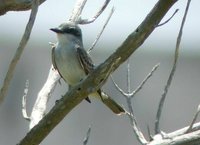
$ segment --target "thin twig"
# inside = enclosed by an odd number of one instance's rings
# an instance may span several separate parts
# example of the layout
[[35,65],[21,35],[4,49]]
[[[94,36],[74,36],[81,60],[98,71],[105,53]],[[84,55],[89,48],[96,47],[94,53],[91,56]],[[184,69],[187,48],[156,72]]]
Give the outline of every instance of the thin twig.
[[194,125],[200,112],[200,105],[198,105],[197,111],[191,123],[186,132],[187,133],[191,132]]
[[25,89],[24,90],[24,94],[22,98],[22,114],[25,119],[29,121],[30,121],[30,118],[27,114],[26,101],[27,96],[28,94],[29,82],[30,81],[26,80]]
[[164,22],[160,24],[159,24],[155,27],[159,27],[164,25],[170,21],[179,10],[180,9],[176,9],[174,13],[173,13],[171,17]]
[[130,94],[131,90],[131,83],[130,68],[130,57],[127,62],[127,90],[129,95],[126,98],[127,103],[129,111],[131,115],[128,115],[130,120],[130,122],[132,126],[132,128],[138,140],[141,144],[146,144],[147,142],[147,141],[144,136],[142,132],[141,132],[139,127],[138,127],[136,119],[133,111],[133,107],[132,107]]
[[137,123],[133,110],[131,103],[131,98],[130,97],[126,97],[126,99],[128,106],[130,114],[131,115],[128,114],[130,121],[133,131],[135,134],[137,139],[140,143],[144,145],[147,144],[147,141],[144,136],[137,124]]
[[127,97],[129,94],[124,91],[123,92],[123,88],[122,90],[119,86],[114,80],[112,75],[110,75],[111,77],[111,79],[115,87],[122,95],[122,96]]
[[105,29],[105,28],[107,25],[111,17],[114,12],[114,6],[111,10],[111,11],[104,25],[103,26],[103,27],[97,36],[91,47],[89,48],[87,52],[90,53],[91,51],[95,46],[102,34]]
[[[160,64],[159,63],[157,64],[153,67],[151,71],[140,84],[135,90],[131,92],[129,91],[131,93],[127,93],[120,88],[118,84],[114,81],[113,77],[111,74],[111,79],[113,83],[116,88],[122,95],[122,96],[127,97],[132,97],[132,99],[135,95],[137,93],[141,90],[144,85],[153,74],[157,69],[158,68]],[[127,85],[130,84],[129,79],[128,80],[130,73],[128,70],[130,66],[127,64]],[[130,90],[130,88],[127,89]],[[129,72],[129,76],[128,74]]]
[[131,100],[133,97],[143,86],[152,75],[159,66],[159,64],[155,65],[151,71],[142,82],[137,88],[136,90],[131,93],[130,89],[131,85],[130,68],[130,61],[128,58],[127,65],[127,89],[128,93],[124,93],[126,92],[122,90],[117,84],[114,80],[112,76],[111,75],[111,79],[114,84],[114,85],[117,89],[126,99],[128,107],[130,114],[128,114],[132,128],[134,132],[135,133],[138,140],[141,144],[146,144],[147,142],[147,141],[144,136],[142,132],[140,130],[137,124],[137,123],[133,110],[131,102]]
[[128,107],[130,114],[129,116],[128,114],[132,128],[138,140],[141,144],[145,144],[147,143],[146,139],[145,139],[143,134],[140,130],[137,124],[137,122],[134,114],[132,105],[131,100],[130,94],[131,90],[130,92],[131,84],[130,69],[130,57],[127,61],[127,86],[128,96],[127,94],[126,99]]
[[152,137],[149,125],[147,125],[147,131],[149,138],[150,142],[151,141],[153,140],[153,137]]
[[69,19],[69,21],[76,23],[79,23],[80,19],[80,16],[85,5],[87,1],[88,0],[77,0],[75,5],[72,11],[71,16]]
[[83,141],[83,145],[87,145],[87,143],[88,143],[91,131],[91,124],[88,129],[87,133]]
[[99,10],[92,18],[88,19],[79,19],[79,24],[88,24],[94,22],[101,14],[105,9],[109,3],[110,1],[111,0],[106,0],[103,5]]
[[14,56],[9,66],[6,76],[4,80],[3,85],[0,91],[0,103],[2,103],[6,95],[11,81],[13,77],[14,72],[17,64],[26,45],[30,37],[31,32],[34,24],[38,9],[39,1],[40,0],[33,0],[32,4],[32,8],[28,23],[27,23],[24,34],[23,35],[18,47]]
[[112,77],[111,75],[112,83],[113,81],[114,85],[117,89],[126,99],[129,111],[129,113],[127,113],[128,116],[130,120],[130,123],[132,127],[134,134],[135,132],[136,137],[141,144],[146,144],[147,142],[143,134],[140,130],[140,129],[137,124],[137,123],[133,110],[132,103],[131,105],[130,89],[131,86],[129,85],[131,85],[130,80],[131,80],[130,75],[130,62],[128,61],[130,61],[128,58],[127,65],[127,86],[128,90],[126,91],[129,93],[124,93],[126,92],[122,90],[117,84]]
[[127,61],[127,91],[129,95],[128,97],[130,97],[131,87],[130,89],[131,85],[131,81],[130,70],[130,57]]
[[134,132],[135,133],[138,140],[141,144],[146,144],[147,142],[147,141],[144,136],[142,132],[140,130],[137,124],[136,118],[135,118],[131,102],[131,100],[136,93],[140,90],[147,81],[153,74],[155,71],[159,66],[159,64],[155,65],[151,71],[142,82],[137,88],[136,90],[131,93],[130,88],[131,84],[130,69],[130,61],[128,58],[127,65],[127,89],[128,93],[127,93],[120,88],[114,80],[112,76],[111,75],[111,79],[114,84],[114,85],[117,89],[126,99],[128,107],[130,114],[128,114],[132,128]]
[[151,71],[145,78],[137,88],[131,93],[130,94],[131,97],[134,97],[136,93],[140,91],[144,85],[147,81],[148,81],[149,77],[150,79],[153,74],[157,69],[160,65],[159,63],[157,64],[153,67]]
[[155,132],[156,134],[160,133],[160,119],[163,108],[163,107],[166,97],[167,94],[170,86],[173,79],[174,74],[176,69],[178,57],[179,57],[179,50],[182,34],[183,28],[186,18],[190,3],[191,0],[188,0],[188,1],[185,11],[182,21],[181,25],[177,39],[175,53],[173,66],[168,79],[167,82],[166,87],[165,85],[164,91],[160,100],[159,105],[156,116],[155,128]]

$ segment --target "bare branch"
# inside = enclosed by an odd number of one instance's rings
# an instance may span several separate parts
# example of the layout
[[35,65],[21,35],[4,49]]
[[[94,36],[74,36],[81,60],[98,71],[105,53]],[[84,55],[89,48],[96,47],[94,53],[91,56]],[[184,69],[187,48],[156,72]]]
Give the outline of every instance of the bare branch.
[[126,97],[126,99],[128,106],[130,114],[129,116],[128,114],[130,121],[131,125],[134,133],[135,133],[137,139],[140,143],[144,145],[147,144],[147,141],[144,136],[137,124],[137,123],[133,110],[131,102],[131,98],[130,97]]
[[105,9],[109,3],[110,1],[111,0],[106,0],[103,5],[99,10],[92,18],[88,19],[81,19],[79,20],[79,24],[88,24],[94,22],[101,14]]
[[187,133],[191,132],[194,125],[200,112],[200,105],[198,105],[198,108],[196,113],[187,131],[185,132]]
[[158,68],[159,64],[156,65],[148,75],[142,82],[136,90],[131,93],[130,88],[131,88],[131,84],[130,69],[130,64],[129,60],[131,59],[128,59],[127,64],[127,79],[128,97],[127,95],[126,99],[128,106],[129,110],[132,115],[129,115],[130,120],[134,133],[135,133],[138,140],[141,144],[147,144],[147,141],[144,136],[137,124],[137,123],[133,110],[131,103],[131,100],[133,97],[142,87],[152,75],[154,71]]
[[140,91],[144,85],[148,80],[150,77],[151,79],[151,77],[155,71],[156,71],[160,64],[159,63],[155,65],[151,71],[145,78],[137,88],[131,93],[130,94],[131,97],[134,97],[136,93]]
[[197,131],[191,132],[192,133],[185,134],[178,136],[176,136],[172,138],[165,138],[163,139],[160,134],[155,135],[158,136],[153,138],[155,139],[146,145],[199,145],[200,143],[200,130]]
[[88,143],[91,131],[91,125],[90,125],[87,132],[86,136],[83,141],[83,145],[87,145],[87,143]]
[[70,16],[69,21],[77,23],[79,23],[80,19],[80,16],[85,5],[87,1],[88,0],[77,0],[76,4],[75,5],[73,11],[72,9],[71,18]]
[[180,9],[176,9],[174,13],[173,13],[171,17],[164,22],[162,23],[157,25],[157,27],[163,26],[164,25],[170,21],[179,10]]
[[147,125],[147,131],[149,138],[150,142],[151,141],[153,140],[153,137],[152,137],[149,125]]
[[131,91],[130,86],[131,88],[131,83],[130,70],[130,59],[128,59],[127,62],[127,91],[129,95],[126,97],[130,97],[130,93]]
[[3,85],[0,91],[0,104],[3,101],[6,95],[11,81],[13,77],[14,71],[18,62],[25,47],[28,41],[34,24],[36,16],[38,10],[39,0],[33,0],[32,5],[32,9],[29,19],[28,23],[27,23],[25,31],[19,45],[13,58],[9,66],[9,68],[3,83]]
[[143,134],[140,130],[137,124],[137,123],[133,110],[131,102],[130,91],[131,84],[130,81],[131,83],[130,79],[131,81],[130,72],[130,63],[128,58],[127,65],[127,86],[128,90],[126,91],[129,93],[124,93],[126,92],[122,90],[117,84],[111,76],[111,78],[114,84],[117,89],[126,99],[128,107],[130,113],[127,113],[128,117],[129,115],[130,123],[131,124],[134,134],[135,132],[136,137],[141,144],[145,144],[147,143],[146,139],[145,139]]
[[123,92],[123,88],[122,90],[114,80],[112,75],[111,74],[111,79],[113,83],[116,88],[122,95],[122,96],[127,97],[129,94],[124,91]]
[[111,10],[111,11],[103,27],[97,36],[91,47],[89,48],[87,52],[89,53],[92,51],[90,50],[94,50],[93,49],[101,36],[103,32],[109,21],[111,17],[114,12],[114,6]]
[[25,89],[24,90],[24,94],[22,98],[22,114],[25,119],[29,121],[30,121],[30,118],[27,114],[26,103],[27,93],[28,95],[29,82],[30,81],[26,80]]
[[[11,11],[23,11],[31,9],[32,1],[34,0],[0,0],[0,15],[4,15],[6,12]],[[39,5],[46,1],[47,0],[39,0]]]
[[57,84],[59,79],[60,79],[60,75],[58,74],[57,70],[54,69],[53,66],[50,69],[49,74],[47,80],[40,91],[37,96],[37,98],[32,110],[30,118],[31,121],[30,122],[29,129],[33,128],[44,116],[45,115],[46,107],[47,104],[49,99]]
[[181,25],[177,39],[175,53],[173,66],[168,79],[167,82],[166,87],[165,85],[164,91],[160,100],[159,105],[156,116],[155,128],[155,132],[156,134],[160,133],[160,119],[163,108],[163,107],[166,97],[167,94],[170,86],[173,79],[174,74],[176,69],[178,57],[179,57],[179,50],[182,34],[183,29],[186,18],[190,3],[191,0],[188,0],[188,1],[185,11],[182,21]]
[[[165,138],[173,138],[177,136],[179,136],[185,134],[189,127],[188,125],[187,127],[185,127],[181,129],[175,131],[167,134],[166,133]],[[200,122],[196,123],[195,123],[192,128],[191,131],[196,131],[200,130]]]
[[120,88],[118,84],[114,81],[113,77],[111,74],[111,79],[113,83],[116,88],[122,95],[122,96],[126,97],[130,97],[133,98],[138,91],[139,93],[139,89],[140,91],[144,85],[153,74],[157,69],[158,68],[160,64],[157,64],[153,67],[151,71],[145,78],[137,88],[132,92],[130,92],[130,65],[128,60],[127,65],[127,81],[128,93],[127,93],[122,89]]

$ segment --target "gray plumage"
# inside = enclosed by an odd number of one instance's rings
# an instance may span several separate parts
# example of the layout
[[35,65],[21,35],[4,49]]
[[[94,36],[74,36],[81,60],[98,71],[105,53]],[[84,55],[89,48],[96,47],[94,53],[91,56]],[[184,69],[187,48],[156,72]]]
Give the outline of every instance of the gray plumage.
[[[76,24],[72,23],[63,23],[57,28],[56,28],[49,29],[57,33],[58,42],[52,50],[52,62],[55,69],[57,69],[61,77],[67,82],[69,86],[73,86],[75,85],[86,77],[94,68],[95,67],[89,55],[85,50],[83,46],[82,39],[82,34],[81,30]],[[100,89],[98,91],[91,94],[88,96],[93,96],[97,98],[101,99],[104,104],[111,109],[114,113],[119,114],[125,113],[125,110],[111,98]],[[85,99],[90,102],[89,97]]]

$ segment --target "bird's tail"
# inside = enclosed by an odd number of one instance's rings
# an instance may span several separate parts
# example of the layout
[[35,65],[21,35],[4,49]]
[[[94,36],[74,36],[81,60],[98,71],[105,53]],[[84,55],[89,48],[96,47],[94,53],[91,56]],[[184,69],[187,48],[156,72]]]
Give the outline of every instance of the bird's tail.
[[[97,90],[98,95],[98,99],[101,99],[104,104],[111,110],[116,114],[119,115],[127,113],[126,112],[122,106],[121,106],[110,97],[105,93],[103,91],[99,90],[98,92]],[[97,95],[96,93],[95,97]]]

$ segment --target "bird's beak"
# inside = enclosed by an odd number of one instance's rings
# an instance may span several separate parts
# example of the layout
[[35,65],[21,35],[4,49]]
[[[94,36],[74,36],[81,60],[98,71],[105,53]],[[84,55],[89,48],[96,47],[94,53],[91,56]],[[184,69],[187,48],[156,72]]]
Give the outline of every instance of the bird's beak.
[[63,33],[63,31],[58,28],[51,28],[50,30],[56,33]]

